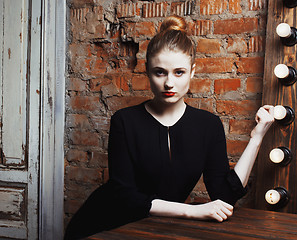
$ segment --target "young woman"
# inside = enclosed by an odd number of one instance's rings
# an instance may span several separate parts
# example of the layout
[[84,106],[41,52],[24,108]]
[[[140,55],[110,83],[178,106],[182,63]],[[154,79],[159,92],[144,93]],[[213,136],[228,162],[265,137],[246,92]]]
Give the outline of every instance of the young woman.
[[[109,164],[110,178],[108,182],[96,190],[88,199],[72,219],[66,231],[65,239],[78,239],[100,231],[109,229],[152,215],[189,218],[201,220],[212,219],[222,222],[232,215],[235,202],[246,193],[245,187],[258,152],[262,139],[274,120],[272,106],[265,106],[260,108],[256,115],[257,126],[252,131],[250,141],[234,169],[230,171],[226,150],[226,143],[224,131],[221,121],[218,117],[204,110],[196,109],[185,104],[184,99],[195,71],[195,45],[186,33],[186,24],[183,18],[176,16],[172,16],[165,19],[158,34],[150,41],[147,51],[147,70],[154,98],[139,105],[120,110],[112,115],[109,140]],[[212,201],[206,204],[192,205],[183,203],[190,193],[202,174],[209,194]]]

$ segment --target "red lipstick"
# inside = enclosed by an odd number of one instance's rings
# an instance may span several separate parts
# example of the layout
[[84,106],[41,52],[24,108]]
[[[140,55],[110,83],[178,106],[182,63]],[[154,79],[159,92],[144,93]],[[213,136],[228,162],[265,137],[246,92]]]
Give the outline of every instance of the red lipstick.
[[175,92],[162,92],[163,95],[167,97],[171,97],[175,95]]

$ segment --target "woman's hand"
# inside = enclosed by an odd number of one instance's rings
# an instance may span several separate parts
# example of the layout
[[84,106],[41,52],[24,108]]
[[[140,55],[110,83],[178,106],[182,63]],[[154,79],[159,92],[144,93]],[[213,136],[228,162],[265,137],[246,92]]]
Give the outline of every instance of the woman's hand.
[[260,141],[262,141],[263,138],[266,133],[274,121],[274,107],[270,105],[265,105],[259,109],[256,115],[255,119],[257,123],[257,124],[251,133],[251,138],[256,139]]
[[225,220],[233,214],[233,206],[223,201],[219,200],[216,200],[211,202],[203,204],[197,205],[191,205],[188,213],[187,214],[189,218],[191,218],[203,220],[208,220],[212,219],[221,222]]

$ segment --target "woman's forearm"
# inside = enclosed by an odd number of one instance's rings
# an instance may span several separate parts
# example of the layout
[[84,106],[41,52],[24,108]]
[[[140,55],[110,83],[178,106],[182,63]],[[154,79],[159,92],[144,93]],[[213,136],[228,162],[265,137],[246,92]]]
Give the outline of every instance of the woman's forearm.
[[166,201],[158,199],[152,200],[152,206],[150,212],[151,215],[160,216],[171,217],[186,218],[203,220],[210,219],[214,219],[220,222],[225,220],[233,214],[233,206],[220,200],[216,200],[208,203],[197,205],[193,205],[175,202]]
[[178,217],[187,218],[189,217],[189,213],[190,205],[182,203],[173,202],[157,199],[156,199],[152,201],[152,206],[150,212],[151,215],[159,216],[174,217]]
[[247,146],[239,160],[234,169],[241,181],[244,187],[247,185],[248,179],[252,169],[255,161],[263,139],[266,133],[274,121],[274,117],[273,113],[274,111],[274,107],[270,105],[265,105],[259,109],[256,115],[256,120],[257,124],[255,128],[251,131],[251,138]]
[[255,139],[251,138],[242,155],[241,156],[234,169],[236,173],[240,179],[244,187],[246,186],[252,169],[261,145],[262,139]]

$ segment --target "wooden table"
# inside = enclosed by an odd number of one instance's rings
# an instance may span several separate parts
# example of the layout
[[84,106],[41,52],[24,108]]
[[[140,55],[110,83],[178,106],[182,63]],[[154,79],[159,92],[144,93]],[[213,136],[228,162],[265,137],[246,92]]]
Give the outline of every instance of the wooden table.
[[297,239],[297,214],[292,214],[241,208],[237,208],[234,212],[233,216],[228,220],[222,223],[211,221],[200,221],[162,217],[150,217],[121,227],[113,230],[99,233],[92,236],[86,239],[103,240],[131,240],[135,239],[140,240],[164,239],[169,240],[180,239],[184,240],[197,239],[210,239],[223,240],[232,239],[236,240],[245,239]]

